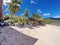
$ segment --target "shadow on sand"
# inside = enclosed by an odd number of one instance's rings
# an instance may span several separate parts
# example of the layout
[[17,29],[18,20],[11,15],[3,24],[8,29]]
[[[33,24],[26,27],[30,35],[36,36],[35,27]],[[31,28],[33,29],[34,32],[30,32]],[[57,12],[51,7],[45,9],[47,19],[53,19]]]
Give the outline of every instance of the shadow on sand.
[[35,25],[37,26],[29,25],[25,24],[27,25],[21,26],[22,25],[17,25],[17,27],[21,28],[25,28],[34,29],[34,27],[40,28],[41,25]]
[[[9,27],[5,27],[0,30],[2,30],[2,34],[0,34],[0,37],[3,37],[1,38],[0,39],[0,43],[2,45],[34,45],[35,43],[38,39],[28,36],[20,32],[18,32],[18,31],[13,29]],[[4,31],[4,29],[5,29],[5,30]]]

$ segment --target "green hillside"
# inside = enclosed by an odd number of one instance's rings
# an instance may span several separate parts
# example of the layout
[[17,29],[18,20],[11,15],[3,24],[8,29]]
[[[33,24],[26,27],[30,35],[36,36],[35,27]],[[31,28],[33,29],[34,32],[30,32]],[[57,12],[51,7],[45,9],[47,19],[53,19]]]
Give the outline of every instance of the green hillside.
[[46,19],[46,23],[56,25],[60,26],[60,18],[46,18],[45,21]]

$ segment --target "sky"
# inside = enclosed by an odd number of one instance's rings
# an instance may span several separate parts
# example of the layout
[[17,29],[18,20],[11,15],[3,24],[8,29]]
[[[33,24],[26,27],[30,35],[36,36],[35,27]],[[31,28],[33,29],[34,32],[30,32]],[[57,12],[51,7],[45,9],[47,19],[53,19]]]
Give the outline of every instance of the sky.
[[[40,13],[40,14],[43,18],[52,17],[56,18],[60,18],[60,0],[22,0],[22,5],[20,5],[21,10],[16,14],[19,16],[24,13],[24,10],[27,9],[28,9],[30,13],[30,17],[32,13]],[[3,3],[3,13],[4,15],[8,15],[9,14],[8,7],[5,2],[11,2],[11,0],[4,0]]]

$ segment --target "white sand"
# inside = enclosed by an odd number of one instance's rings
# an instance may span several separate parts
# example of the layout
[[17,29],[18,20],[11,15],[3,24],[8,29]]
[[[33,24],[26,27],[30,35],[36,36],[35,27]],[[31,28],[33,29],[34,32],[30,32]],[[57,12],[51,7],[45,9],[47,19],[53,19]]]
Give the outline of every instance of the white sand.
[[[1,45],[60,45],[60,26],[55,26],[55,25],[38,26],[38,27],[27,26],[25,25],[26,28],[20,28],[21,27],[11,26],[11,28],[9,27],[0,28],[0,32],[2,32],[2,33],[0,33],[0,43]],[[28,27],[30,27],[29,29]],[[11,28],[13,28],[12,30]],[[33,29],[30,29],[33,28]],[[36,40],[36,43],[35,43]],[[14,30],[14,29],[16,29]],[[23,33],[23,34],[22,33]],[[37,40],[38,39],[38,40]]]
[[50,25],[45,25],[47,26],[43,26],[33,27],[33,29],[26,28],[22,28],[11,26],[13,28],[20,32],[21,32],[27,35],[38,39],[38,41],[33,45],[60,45],[60,26]]

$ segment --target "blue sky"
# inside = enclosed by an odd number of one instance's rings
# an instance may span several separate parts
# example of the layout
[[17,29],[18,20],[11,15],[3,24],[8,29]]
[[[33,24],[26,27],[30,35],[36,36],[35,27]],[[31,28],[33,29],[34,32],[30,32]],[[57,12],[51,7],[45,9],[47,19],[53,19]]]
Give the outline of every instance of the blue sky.
[[[60,17],[60,0],[22,0],[22,3],[24,4],[20,5],[21,9],[21,11],[19,11],[17,15],[19,16],[24,13],[24,9],[28,9],[30,13],[30,15],[33,13],[38,13],[36,12],[40,13],[40,14],[43,18],[52,17],[56,18]],[[3,14],[5,15],[10,13],[7,11],[7,4],[6,6],[5,2],[10,2],[10,0],[4,0],[3,3]]]

